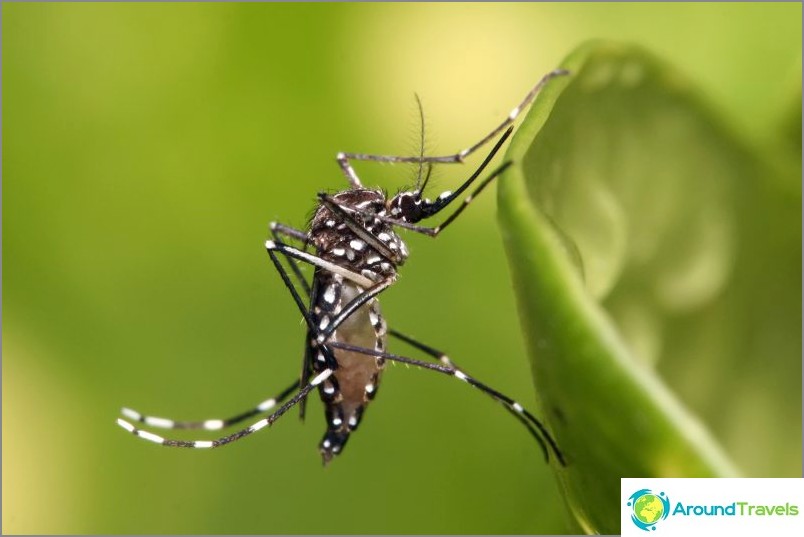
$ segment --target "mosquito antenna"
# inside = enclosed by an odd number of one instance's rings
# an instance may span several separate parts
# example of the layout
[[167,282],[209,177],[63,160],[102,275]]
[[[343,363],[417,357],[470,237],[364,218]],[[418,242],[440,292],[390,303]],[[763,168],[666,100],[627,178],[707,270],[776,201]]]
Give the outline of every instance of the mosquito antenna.
[[418,190],[419,194],[419,198],[420,197],[422,192],[424,191],[429,180],[433,169],[433,163],[429,162],[427,162],[427,172],[423,182]]
[[[423,189],[424,185],[421,183],[424,163],[423,160],[425,149],[425,122],[422,102],[418,93],[414,93],[419,112],[420,126],[420,149],[419,153],[421,158],[418,164],[417,178],[416,183],[416,192],[419,198]],[[430,166],[428,166],[428,173],[427,178],[429,178],[429,172]],[[425,179],[424,183],[426,185],[427,179]]]

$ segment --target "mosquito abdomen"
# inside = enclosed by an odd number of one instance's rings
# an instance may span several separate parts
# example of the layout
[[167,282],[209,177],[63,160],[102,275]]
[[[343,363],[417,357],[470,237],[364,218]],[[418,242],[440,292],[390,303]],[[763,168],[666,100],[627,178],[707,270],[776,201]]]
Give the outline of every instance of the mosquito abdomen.
[[[376,395],[384,363],[383,359],[369,357],[363,354],[340,349],[332,349],[338,366],[331,379],[319,388],[322,400],[326,408],[327,430],[320,444],[320,450],[325,463],[342,450],[352,431],[356,430],[366,406]],[[344,321],[332,335],[331,340],[359,347],[384,351],[386,343],[386,327],[378,302],[374,300],[358,309]],[[335,299],[335,304],[319,304],[318,311],[323,312],[330,307],[335,315],[341,306],[348,303],[365,290],[351,282],[340,280],[325,274],[321,283],[320,303]]]

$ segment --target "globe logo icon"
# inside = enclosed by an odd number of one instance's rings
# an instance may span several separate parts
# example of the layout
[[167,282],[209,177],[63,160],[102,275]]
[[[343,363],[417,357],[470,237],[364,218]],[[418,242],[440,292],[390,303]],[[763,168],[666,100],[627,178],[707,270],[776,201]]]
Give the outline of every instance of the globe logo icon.
[[664,492],[655,493],[649,489],[641,489],[632,494],[626,504],[631,508],[631,517],[632,521],[636,526],[645,531],[656,530],[656,524],[668,516],[670,508],[670,504],[669,499]]

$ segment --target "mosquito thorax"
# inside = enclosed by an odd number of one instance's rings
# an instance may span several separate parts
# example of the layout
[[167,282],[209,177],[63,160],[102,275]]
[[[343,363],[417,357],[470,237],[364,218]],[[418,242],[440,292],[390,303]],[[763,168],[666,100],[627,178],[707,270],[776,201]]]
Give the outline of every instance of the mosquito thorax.
[[309,235],[311,241],[316,247],[319,255],[326,260],[336,263],[375,281],[394,275],[398,266],[403,264],[408,255],[407,247],[394,229],[393,225],[380,218],[389,216],[387,198],[381,190],[354,188],[333,194],[332,199],[344,210],[350,211],[348,224],[341,215],[336,214],[323,204],[318,207],[312,220]]

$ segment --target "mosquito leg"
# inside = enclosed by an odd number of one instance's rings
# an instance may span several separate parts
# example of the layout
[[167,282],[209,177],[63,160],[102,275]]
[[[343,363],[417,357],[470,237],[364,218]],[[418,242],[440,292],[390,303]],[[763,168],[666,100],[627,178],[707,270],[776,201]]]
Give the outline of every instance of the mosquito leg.
[[279,238],[281,236],[289,237],[298,240],[306,245],[309,244],[309,237],[307,233],[299,229],[276,222],[270,222],[270,229],[275,238]]
[[[395,278],[389,278],[377,283],[361,275],[343,268],[311,254],[296,249],[279,242],[269,240],[265,243],[269,254],[285,284],[291,293],[300,311],[304,316],[309,328],[318,334],[317,338],[319,343],[325,342],[331,335],[333,331],[358,309],[373,299],[395,282]],[[367,289],[343,307],[333,321],[326,319],[326,323],[322,322],[316,327],[311,319],[299,293],[292,284],[287,273],[274,253],[275,251],[311,264],[344,277]]]
[[[290,279],[284,267],[276,256],[269,248],[268,253],[276,269],[292,296],[308,327],[307,336],[307,342],[312,339],[315,331],[314,324],[305,306],[302,298]],[[271,230],[274,237],[277,241],[280,235],[289,236],[304,241],[305,247],[307,243],[307,237],[304,232],[272,221]],[[307,343],[302,359],[299,385],[306,385],[312,372],[312,349]],[[315,289],[311,289],[300,269],[295,258],[284,255],[301,285],[305,294],[310,297]],[[320,353],[324,358],[325,365],[333,369],[337,367],[337,361],[329,348],[323,348]],[[299,417],[303,421],[305,417],[306,405],[306,399],[299,402]],[[318,284],[314,278],[314,286]]]
[[435,202],[427,202],[425,218],[433,216],[448,205],[459,196],[479,177],[494,158],[508,138],[510,137],[513,131],[513,126],[509,126],[478,167],[472,174],[456,191],[452,192],[447,191],[441,194]]
[[129,408],[124,408],[120,411],[124,416],[135,422],[139,422],[152,427],[168,429],[194,429],[217,430],[227,428],[271,409],[285,400],[301,385],[297,380],[276,396],[266,400],[249,410],[234,416],[224,419],[210,419],[199,421],[182,421],[159,417],[143,415],[136,411]]
[[328,343],[328,339],[339,326],[350,316],[361,307],[374,300],[375,297],[384,291],[395,282],[395,278],[389,278],[372,286],[361,293],[344,306],[333,320],[323,319],[318,328],[319,332],[317,338],[318,343]]
[[522,416],[538,430],[540,434],[538,438],[546,459],[549,459],[547,445],[554,454],[561,465],[566,466],[565,460],[555,441],[542,423],[519,403],[507,396],[468,375],[459,369],[439,364],[435,364],[389,353],[352,345],[341,342],[333,341],[327,344],[331,347],[386,359],[419,367],[439,372],[443,374],[455,377],[477,388],[498,401],[518,414]]
[[159,444],[170,447],[199,448],[216,448],[231,443],[271,425],[290,409],[302,400],[317,386],[333,374],[333,369],[325,369],[300,390],[296,395],[269,416],[260,420],[248,427],[230,435],[213,440],[201,440],[191,441],[167,439],[147,431],[135,427],[127,421],[122,419],[117,420],[118,425],[135,435],[143,439]]
[[[325,357],[327,367],[334,369],[337,367],[334,356],[327,345],[323,345],[337,328],[358,309],[371,301],[395,282],[395,278],[389,278],[378,283],[375,283],[367,278],[337,266],[337,274],[344,272],[366,281],[370,285],[365,285],[366,289],[344,306],[333,320],[324,315],[319,321],[318,327],[313,321],[298,292],[293,285],[286,271],[273,251],[277,250],[286,255],[297,254],[305,254],[306,258],[299,256],[301,260],[312,263],[321,268],[329,269],[319,263],[332,264],[322,259],[273,241],[267,241],[266,246],[271,259],[302,314],[309,329],[308,336],[309,341],[315,336],[316,340]],[[360,282],[361,287],[364,282]]]
[[365,288],[372,286],[374,282],[362,275],[351,271],[314,255],[292,247],[285,244],[279,241],[268,240],[265,244],[266,249],[270,252],[277,251],[288,257],[294,258],[307,263],[327,270],[333,273],[338,274],[351,281]]
[[[505,163],[487,178],[467,197],[459,208],[439,226],[433,228],[419,225],[397,218],[365,212],[360,209],[340,204],[331,196],[323,192],[318,195],[319,201],[333,213],[341,217],[346,225],[363,240],[388,259],[398,263],[401,259],[398,253],[391,251],[361,224],[354,215],[359,215],[375,221],[379,220],[433,237],[437,236],[442,230],[454,220],[489,183],[503,172],[511,163]],[[509,127],[500,138],[486,157],[470,177],[454,192],[443,192],[436,201],[421,200],[421,191],[429,179],[431,167],[428,167],[428,173],[424,183],[412,194],[418,199],[417,203],[422,203],[422,211],[420,218],[429,218],[437,214],[464,192],[482,173],[499,151],[513,131],[513,127]]]
[[[389,278],[377,283],[363,276],[333,264],[318,257],[305,253],[283,244],[272,241],[266,241],[266,248],[283,281],[290,292],[311,331],[318,333],[318,342],[323,343],[337,327],[358,309],[373,299],[395,282],[395,278]],[[293,285],[286,271],[273,251],[277,251],[341,275],[348,274],[346,277],[354,281],[367,289],[360,294],[342,308],[337,317],[331,321],[327,319],[320,322],[319,326],[315,326],[298,292]],[[336,269],[331,271],[330,266]]]
[[[512,164],[508,161],[494,171],[491,175],[482,181],[478,186],[464,201],[458,209],[441,224],[435,227],[422,226],[387,216],[377,214],[371,215],[380,221],[434,238],[461,213],[488,184],[496,178]],[[356,213],[360,211],[340,206],[348,212]],[[332,198],[326,195],[322,195],[322,200],[333,201]]]
[[[395,330],[389,330],[388,334],[406,343],[430,356],[445,366],[465,373],[465,370],[456,364],[444,353],[414,339]],[[545,448],[540,433],[525,417],[510,406],[487,392],[484,392],[502,404],[504,408],[522,423],[536,439],[540,444],[544,451]]]
[[398,339],[423,352],[448,367],[453,367],[458,368],[455,365],[446,354],[427,345],[418,341],[413,338],[393,329],[389,329],[388,332],[389,335]]
[[479,141],[471,146],[451,155],[439,156],[404,156],[378,155],[355,153],[338,153],[336,160],[352,186],[360,188],[361,184],[349,161],[354,160],[390,163],[461,163],[468,156],[484,145],[513,123],[522,111],[530,104],[541,89],[547,82],[556,77],[569,74],[567,70],[557,69],[545,75],[528,93],[520,104],[514,108],[506,118],[496,127]]
[[[309,237],[305,232],[277,222],[270,222],[270,229],[274,239],[281,242],[281,237],[288,237],[301,241],[305,249],[309,243]],[[287,256],[288,261],[295,276],[305,292],[309,297],[310,293],[310,286],[301,271],[296,259]]]
[[[286,287],[289,291],[305,321],[308,326],[313,329],[314,325],[313,321],[301,297],[289,277],[285,269],[272,249],[268,247],[268,252],[269,256]],[[273,241],[267,241],[266,247],[269,243],[273,245]]]
[[[510,166],[512,162],[506,162],[485,178],[463,202],[446,220],[436,227],[423,226],[388,216],[371,213],[365,213],[358,209],[338,204],[331,196],[325,193],[319,193],[319,200],[332,211],[340,215],[351,229],[357,233],[374,247],[379,249],[374,243],[373,237],[365,238],[364,234],[371,235],[357,223],[352,215],[359,214],[365,217],[373,218],[393,225],[432,237],[435,237],[462,213],[466,208],[487,186]],[[510,127],[500,139],[478,168],[455,192],[445,192],[434,202],[425,201],[425,218],[432,217],[445,208],[473,183],[493,158],[512,131]],[[391,252],[391,257],[387,256],[390,260],[397,256]]]
[[[302,299],[289,277],[287,272],[272,249],[268,248],[268,253],[276,269],[295,302],[307,325],[308,329],[308,341],[312,340],[314,334],[319,333],[313,320]],[[331,369],[337,369],[337,362],[334,355],[328,347],[322,346],[319,350],[324,357],[324,361],[327,367]],[[308,378],[309,372],[308,367],[311,363],[311,353],[309,349],[306,349],[303,359],[302,373],[301,374],[302,383]],[[274,241],[266,241],[271,244]],[[302,409],[302,417],[304,413]]]

